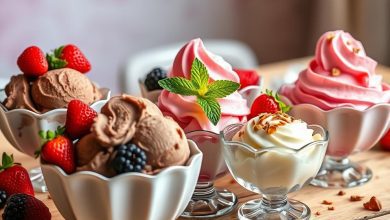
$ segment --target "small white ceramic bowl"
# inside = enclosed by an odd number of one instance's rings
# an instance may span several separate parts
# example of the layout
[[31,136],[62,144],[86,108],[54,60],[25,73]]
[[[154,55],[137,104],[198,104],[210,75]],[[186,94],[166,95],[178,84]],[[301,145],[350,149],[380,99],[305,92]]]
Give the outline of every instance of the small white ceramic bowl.
[[172,166],[164,169],[156,175],[150,175],[139,173],[130,173],[124,174],[111,178],[107,178],[99,174],[89,171],[83,171],[68,175],[60,168],[54,165],[42,164],[41,166],[46,183],[52,198],[58,209],[65,219],[70,220],[82,219],[83,220],[136,220],[175,219],[183,212],[189,202],[195,187],[199,174],[203,156],[201,152],[193,141],[189,140],[190,152],[190,157],[185,166]]
[[[311,104],[303,104],[293,105],[289,114],[296,118],[301,119],[309,124],[319,124],[328,130],[330,138],[329,144],[326,155],[326,159],[318,175],[312,182],[313,185],[329,188],[350,187],[361,185],[369,181],[372,177],[372,171],[368,168],[359,164],[351,162],[348,158],[349,155],[371,149],[380,139],[390,127],[390,103],[377,104],[365,110],[359,110],[348,107],[341,107],[325,111]],[[284,96],[283,98],[287,103],[291,103]]]
[[[25,154],[34,157],[34,153],[42,144],[40,137],[37,135],[40,130],[55,130],[57,126],[61,126],[65,124],[66,114],[67,110],[64,108],[52,110],[42,114],[35,113],[29,110],[21,109],[6,110],[0,107],[0,128],[6,138],[11,144],[15,148]],[[104,98],[92,104],[91,107],[98,112],[100,112],[101,107],[107,102],[110,97],[110,90],[105,88],[101,89]]]
[[318,124],[326,128],[329,132],[330,140],[327,152],[327,156],[340,157],[345,157],[355,153],[368,150],[374,146],[384,134],[390,126],[390,104],[382,103],[384,104],[377,104],[365,110],[358,110],[347,107],[338,108],[326,111],[319,108],[311,104],[305,104],[293,105],[289,114],[296,118],[301,119],[309,124]]

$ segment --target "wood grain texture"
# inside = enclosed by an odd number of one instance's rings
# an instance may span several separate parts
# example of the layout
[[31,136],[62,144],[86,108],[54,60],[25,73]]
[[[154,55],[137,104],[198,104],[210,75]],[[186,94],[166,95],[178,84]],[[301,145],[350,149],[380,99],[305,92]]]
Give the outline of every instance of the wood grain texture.
[[[311,209],[313,214],[312,219],[321,219],[325,220],[334,219],[340,220],[357,219],[367,219],[384,220],[390,219],[390,152],[386,152],[377,150],[370,151],[358,154],[351,157],[354,161],[359,162],[368,166],[374,171],[374,177],[370,182],[362,186],[348,189],[342,189],[347,193],[343,196],[337,196],[339,189],[324,189],[311,186],[307,186],[297,192],[291,193],[289,197],[306,203]],[[225,188],[235,193],[239,198],[238,208],[244,202],[257,198],[260,196],[246,190],[236,183],[230,175],[228,175],[216,181],[216,186],[220,188]],[[262,76],[264,80],[264,84],[267,85],[272,77],[280,77],[292,63],[307,63],[309,58],[303,58],[295,60],[265,65],[259,68],[259,72]],[[38,166],[38,161],[31,158],[16,151],[5,139],[0,131],[0,153],[4,151],[14,154],[17,162],[21,162],[23,166],[29,169]],[[49,208],[52,214],[53,220],[62,220],[64,219],[58,211],[53,202],[46,193],[44,194],[36,194],[36,197],[44,202]],[[363,203],[369,200],[371,196],[376,196],[382,203],[383,209],[379,212],[368,211],[363,208]],[[385,81],[390,82],[390,69],[382,66],[378,68],[378,73],[383,74]],[[364,196],[364,200],[357,202],[350,202],[348,198],[352,195],[359,195]],[[327,205],[321,204],[323,200],[333,201],[334,211],[329,211]],[[215,219],[237,219],[236,215],[237,209],[236,209],[229,215]],[[318,216],[314,215],[318,210],[322,214]],[[0,215],[2,214],[2,210],[0,210]]]

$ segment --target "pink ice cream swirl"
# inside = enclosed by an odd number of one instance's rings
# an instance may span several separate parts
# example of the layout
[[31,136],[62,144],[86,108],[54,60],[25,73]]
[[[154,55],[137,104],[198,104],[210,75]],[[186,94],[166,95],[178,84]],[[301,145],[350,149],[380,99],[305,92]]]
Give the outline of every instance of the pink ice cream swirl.
[[287,97],[293,104],[298,104],[307,103],[315,105],[324,110],[330,110],[339,107],[351,107],[358,110],[364,110],[378,103],[390,103],[390,86],[382,82],[382,76],[375,73],[377,62],[367,56],[361,43],[353,38],[350,34],[339,30],[337,31],[327,32],[321,36],[317,43],[315,57],[310,63],[308,67],[300,73],[298,80],[292,85],[285,85],[281,87],[280,92],[283,96]]
[[[247,102],[237,91],[226,97],[218,99],[218,101],[221,107],[221,118],[217,125],[213,125],[207,117],[201,107],[197,104],[195,96],[184,96],[163,90],[160,96],[159,95],[158,105],[164,115],[172,117],[184,130],[186,132],[197,130],[205,130],[218,133],[220,131],[226,126],[231,124],[245,121],[246,117],[249,113],[249,109],[247,106]],[[197,58],[205,65],[208,71],[210,80],[211,82],[217,80],[228,80],[236,82],[239,82],[239,77],[233,70],[231,66],[220,57],[213,54],[206,50],[201,39],[194,39],[188,43],[180,50],[176,56],[172,67],[167,77],[182,77],[190,79],[191,75],[191,68],[193,61]]]

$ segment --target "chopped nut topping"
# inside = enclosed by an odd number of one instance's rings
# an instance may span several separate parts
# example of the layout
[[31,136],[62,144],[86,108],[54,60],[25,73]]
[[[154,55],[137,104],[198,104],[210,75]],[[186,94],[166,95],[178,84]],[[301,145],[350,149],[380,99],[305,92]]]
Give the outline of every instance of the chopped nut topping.
[[353,48],[353,50],[352,51],[356,54],[360,52],[360,48]]
[[345,192],[341,190],[340,190],[337,195],[342,196],[346,194],[346,192]]
[[334,203],[331,201],[327,200],[323,200],[322,204],[328,205],[332,205]]
[[335,210],[334,206],[330,206],[329,205],[328,210],[332,211]]
[[332,68],[331,73],[332,76],[339,76],[341,73],[341,71],[337,68]]
[[350,200],[350,201],[354,202],[355,201],[361,201],[364,197],[365,196],[351,195]]
[[335,36],[336,35],[332,32],[328,34],[326,39],[330,42],[332,41]]
[[322,214],[318,211],[316,212],[315,213],[316,216],[318,216]]
[[287,125],[285,124],[290,123],[295,119],[293,118],[287,114],[280,112],[276,112],[278,113],[264,113],[260,115],[259,119],[253,127],[254,131],[258,131],[260,128],[264,130],[269,134],[276,132],[276,129],[280,126]]
[[382,208],[382,206],[379,200],[374,196],[369,200],[369,202],[364,203],[363,206],[365,209],[373,211],[380,211]]

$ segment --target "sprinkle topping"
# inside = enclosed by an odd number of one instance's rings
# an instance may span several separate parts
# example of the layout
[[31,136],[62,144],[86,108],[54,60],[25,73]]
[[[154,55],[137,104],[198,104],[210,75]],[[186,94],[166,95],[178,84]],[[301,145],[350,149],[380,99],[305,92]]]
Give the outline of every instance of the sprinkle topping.
[[332,68],[331,73],[332,76],[339,76],[341,73],[341,71],[337,68]]
[[253,124],[253,128],[255,132],[261,129],[265,130],[268,134],[273,134],[279,126],[281,126],[285,125],[294,121],[294,118],[289,115],[285,113],[279,112],[275,112],[277,113],[264,113],[259,115],[259,117],[258,121]]
[[334,39],[335,35],[332,31],[331,33],[328,34],[326,39],[330,42]]

